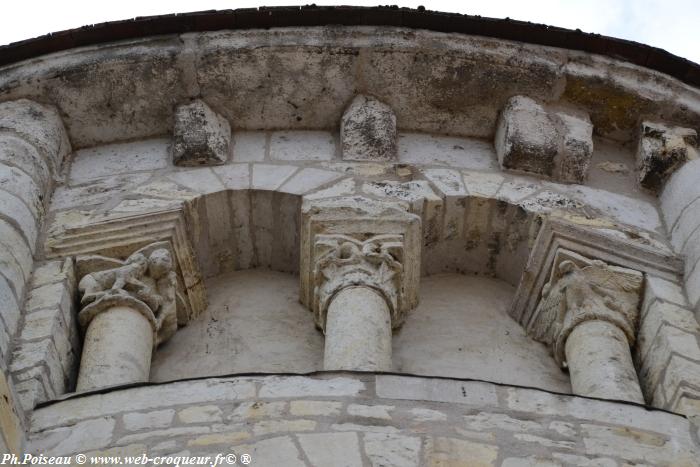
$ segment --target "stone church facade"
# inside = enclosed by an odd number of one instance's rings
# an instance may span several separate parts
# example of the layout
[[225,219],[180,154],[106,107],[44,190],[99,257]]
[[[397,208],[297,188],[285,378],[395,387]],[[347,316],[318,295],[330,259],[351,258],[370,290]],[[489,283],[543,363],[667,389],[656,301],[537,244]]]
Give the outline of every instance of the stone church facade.
[[217,12],[139,19],[76,30],[0,48],[0,451],[8,455],[61,456],[128,456],[169,457],[249,455],[252,466],[700,466],[700,324],[700,165],[697,132],[700,128],[700,67],[656,49],[605,37],[523,23],[394,8],[306,7]]

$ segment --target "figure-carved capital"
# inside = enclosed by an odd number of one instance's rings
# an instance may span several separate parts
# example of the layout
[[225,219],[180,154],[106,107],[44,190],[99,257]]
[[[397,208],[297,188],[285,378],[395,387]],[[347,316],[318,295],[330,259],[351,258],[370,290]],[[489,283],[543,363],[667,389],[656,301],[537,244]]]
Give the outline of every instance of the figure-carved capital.
[[560,249],[556,254],[549,280],[543,288],[541,298],[536,310],[537,320],[536,325],[531,328],[531,335],[538,340],[552,346],[555,359],[561,366],[566,366],[565,348],[566,340],[576,326],[586,321],[600,320],[612,323],[624,331],[630,345],[634,344],[638,317],[638,307],[643,279],[642,273],[634,270],[610,265],[602,261],[589,259],[571,251]]
[[315,250],[316,263],[314,267],[314,302],[313,307],[317,323],[324,328],[326,312],[332,297],[343,289],[354,286],[365,286],[373,289],[382,295],[388,305],[394,324],[402,321],[400,310],[404,309],[403,305],[404,295],[402,290],[403,282],[403,265],[404,249],[403,236],[389,234],[373,236],[365,241],[345,235],[320,235],[316,237]]
[[157,242],[140,249],[132,254],[124,261],[98,255],[80,256],[75,259],[81,274],[78,287],[81,295],[81,310],[78,316],[80,324],[85,330],[95,316],[113,307],[124,306],[135,310],[144,315],[152,325],[155,346],[169,339],[176,332],[178,324],[178,309],[185,306],[183,298],[178,289],[178,283],[168,242]]
[[392,327],[397,328],[402,322],[406,313],[417,305],[421,241],[420,218],[395,204],[360,198],[344,198],[327,201],[316,201],[303,205],[302,212],[301,265],[301,301],[314,312],[315,323],[324,330],[326,312],[333,297],[344,288],[355,286],[365,286],[377,291],[386,301],[391,313]]

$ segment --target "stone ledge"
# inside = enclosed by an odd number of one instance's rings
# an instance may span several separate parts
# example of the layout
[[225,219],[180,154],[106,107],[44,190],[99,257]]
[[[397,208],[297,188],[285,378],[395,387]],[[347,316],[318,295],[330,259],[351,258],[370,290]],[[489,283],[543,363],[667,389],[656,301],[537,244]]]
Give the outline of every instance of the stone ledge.
[[[573,456],[606,456],[625,462],[640,460],[656,465],[683,463],[697,455],[688,420],[681,416],[628,403],[599,400],[477,381],[388,374],[341,372],[323,372],[306,375],[244,375],[121,388],[94,394],[79,395],[38,408],[33,414],[29,452],[64,454],[95,449],[95,453],[138,442],[138,450],[152,454],[174,453],[184,449],[203,454],[219,450],[224,446],[247,450],[262,459],[289,450],[285,465],[292,465],[301,448],[309,458],[318,459],[324,454],[314,449],[318,442],[330,444],[331,452],[346,453],[346,459],[354,459],[358,439],[371,459],[393,459],[394,465],[427,465],[438,460],[478,459],[491,466],[497,458],[541,456],[542,446],[563,447]],[[615,438],[619,446],[616,452],[609,451],[602,436]],[[137,416],[143,423],[133,423]]]

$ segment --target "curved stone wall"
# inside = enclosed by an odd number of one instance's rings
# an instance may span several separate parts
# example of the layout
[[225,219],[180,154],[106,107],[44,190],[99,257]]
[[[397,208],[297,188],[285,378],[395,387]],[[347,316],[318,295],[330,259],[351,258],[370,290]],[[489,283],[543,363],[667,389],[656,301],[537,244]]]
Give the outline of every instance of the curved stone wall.
[[[74,48],[0,67],[0,448],[14,452],[69,454],[88,451],[156,455],[249,452],[260,465],[329,465],[341,457],[350,465],[488,465],[697,465],[697,427],[686,419],[700,415],[700,309],[698,153],[700,90],[666,74],[606,56],[485,37],[391,26],[316,26],[186,32]],[[134,377],[118,348],[99,348],[100,338],[82,339],[97,315],[111,312],[110,326],[119,326],[114,308],[138,318],[139,333],[156,343],[139,347],[140,374]],[[118,369],[115,386],[73,394],[96,345]],[[241,330],[248,335],[217,345],[253,287],[246,280],[284,276],[287,283],[265,282],[266,314],[248,305]],[[362,346],[359,359],[324,359],[328,349]],[[227,372],[255,371],[258,359],[279,375],[220,375]],[[591,321],[610,331],[568,337]],[[228,348],[247,353],[221,367]],[[142,385],[196,375],[206,379]],[[291,349],[277,365],[269,355]],[[427,376],[389,375],[388,369]],[[352,311],[360,303],[365,320]]]
[[646,464],[661,466],[695,466],[698,454],[692,425],[682,416],[632,405],[560,395],[532,389],[502,386],[484,382],[385,375],[328,373],[314,376],[263,376],[216,378],[118,390],[106,394],[82,395],[35,410],[28,453],[63,456],[78,453],[131,456],[213,456],[220,454],[251,454],[254,465],[327,466],[393,465],[398,466],[459,465],[482,466],[564,465],[571,466]]

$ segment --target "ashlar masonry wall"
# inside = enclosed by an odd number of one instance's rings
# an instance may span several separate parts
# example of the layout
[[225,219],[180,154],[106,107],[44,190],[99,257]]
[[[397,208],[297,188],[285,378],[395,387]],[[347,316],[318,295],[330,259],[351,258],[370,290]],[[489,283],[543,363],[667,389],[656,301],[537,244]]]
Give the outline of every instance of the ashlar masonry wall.
[[645,465],[682,467],[699,465],[695,426],[682,416],[631,404],[622,404],[476,381],[383,375],[328,374],[312,376],[270,376],[215,378],[118,390],[111,393],[79,396],[35,410],[28,452],[58,455],[85,453],[89,455],[186,456],[228,454],[251,454],[254,465],[267,466],[391,465],[405,467],[458,465],[481,466],[604,466]]
[[[0,447],[7,451],[69,455],[83,452],[147,455],[250,453],[258,465],[384,465],[573,465],[577,466],[698,465],[698,427],[689,421],[700,414],[699,242],[697,137],[700,91],[661,73],[593,54],[488,38],[404,28],[327,26],[183,33],[77,48],[0,68]],[[625,300],[586,289],[600,319],[628,310],[618,347],[633,357],[625,369],[646,405],[567,394],[573,389],[561,359],[541,335],[535,343],[529,319],[558,280],[553,259],[562,251],[601,272],[624,269],[638,282],[608,287]],[[74,394],[85,330],[78,281],[124,267],[153,286],[149,293],[105,280],[95,286],[141,303],[144,336],[161,339],[163,303],[169,306],[167,344],[144,347],[153,370],[135,385]],[[382,363],[410,374],[313,372],[322,367],[327,305],[348,283],[373,299],[383,337]],[[276,295],[268,310],[294,303],[294,317],[271,326],[247,309],[252,338],[216,345],[231,323],[212,324],[220,312],[235,316],[238,296],[225,286],[228,279],[257,277]],[[286,335],[295,351],[276,361],[283,344],[252,352],[217,373],[229,350],[264,345],[267,329]],[[162,263],[152,271],[135,251],[154,245]],[[257,357],[279,374],[228,374],[254,370]],[[213,357],[182,351],[194,339]],[[482,333],[464,353],[459,341]],[[356,268],[338,279],[343,260]]]

